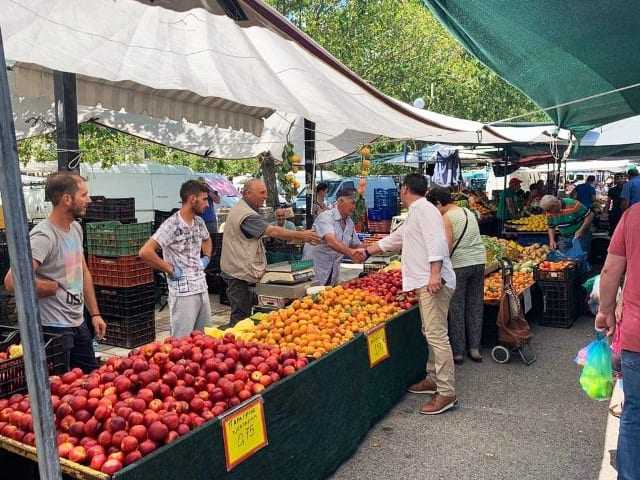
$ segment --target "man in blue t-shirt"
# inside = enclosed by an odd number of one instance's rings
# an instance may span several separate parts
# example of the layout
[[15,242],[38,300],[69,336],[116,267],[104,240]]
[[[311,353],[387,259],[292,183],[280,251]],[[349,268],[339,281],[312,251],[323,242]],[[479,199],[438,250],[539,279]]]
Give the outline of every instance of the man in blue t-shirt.
[[622,189],[622,199],[621,206],[623,211],[630,207],[636,203],[640,202],[640,177],[637,169],[634,167],[628,170],[629,179],[624,185]]
[[209,231],[210,235],[213,235],[218,232],[217,218],[215,210],[215,204],[219,204],[221,200],[218,192],[205,184],[207,186],[208,192],[207,202],[208,206],[200,216],[204,221],[208,231]]
[[587,177],[586,182],[580,185],[578,185],[574,191],[575,199],[577,199],[581,204],[590,209],[592,206],[596,196],[596,191],[594,186],[595,180],[595,176],[591,175]]

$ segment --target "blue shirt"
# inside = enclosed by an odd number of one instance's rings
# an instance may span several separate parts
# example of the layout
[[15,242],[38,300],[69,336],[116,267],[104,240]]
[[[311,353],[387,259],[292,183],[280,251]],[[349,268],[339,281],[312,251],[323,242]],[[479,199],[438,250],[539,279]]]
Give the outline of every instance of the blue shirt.
[[576,199],[587,208],[591,208],[593,203],[593,199],[596,192],[595,188],[591,184],[587,183],[584,183],[576,187]]
[[635,176],[625,183],[622,189],[622,197],[628,201],[629,207],[636,203],[640,202],[640,176]]
[[208,206],[200,216],[205,222],[206,223],[211,223],[216,221],[216,217],[215,210],[213,202],[209,197],[207,200],[208,202]]

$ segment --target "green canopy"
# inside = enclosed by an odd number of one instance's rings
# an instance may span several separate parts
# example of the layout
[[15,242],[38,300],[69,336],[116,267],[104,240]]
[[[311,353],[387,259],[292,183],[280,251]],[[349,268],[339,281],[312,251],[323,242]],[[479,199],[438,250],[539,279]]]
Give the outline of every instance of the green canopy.
[[[589,129],[640,113],[640,63],[637,58],[640,51],[640,2],[629,0],[584,0],[571,2],[555,0],[520,1],[515,0],[424,0],[425,4],[469,52],[507,81],[522,91],[542,108],[555,107],[546,111],[558,126],[569,129],[579,138]],[[597,95],[589,100],[575,101]]]

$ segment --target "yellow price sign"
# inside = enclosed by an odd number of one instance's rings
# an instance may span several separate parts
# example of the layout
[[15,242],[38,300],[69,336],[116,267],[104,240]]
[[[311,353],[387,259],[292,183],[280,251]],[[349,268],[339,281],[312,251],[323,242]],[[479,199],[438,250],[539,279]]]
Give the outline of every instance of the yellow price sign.
[[243,461],[268,444],[263,402],[262,396],[258,396],[246,404],[230,412],[221,419],[227,471],[230,471]]
[[388,348],[385,324],[383,323],[368,331],[366,334],[370,367],[374,367],[384,360],[390,357],[389,349]]

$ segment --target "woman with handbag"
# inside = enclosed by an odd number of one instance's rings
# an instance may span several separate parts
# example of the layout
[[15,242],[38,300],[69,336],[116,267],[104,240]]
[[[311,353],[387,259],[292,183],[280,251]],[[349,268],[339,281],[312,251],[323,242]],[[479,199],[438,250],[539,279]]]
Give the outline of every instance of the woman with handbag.
[[450,303],[449,314],[449,336],[455,364],[463,363],[465,351],[472,360],[478,362],[482,361],[480,350],[483,317],[484,281],[484,273],[486,253],[475,214],[466,208],[462,208],[453,203],[450,191],[442,187],[433,187],[427,195],[427,199],[437,207],[443,217],[446,235],[449,243],[450,256],[456,276],[456,288]]

